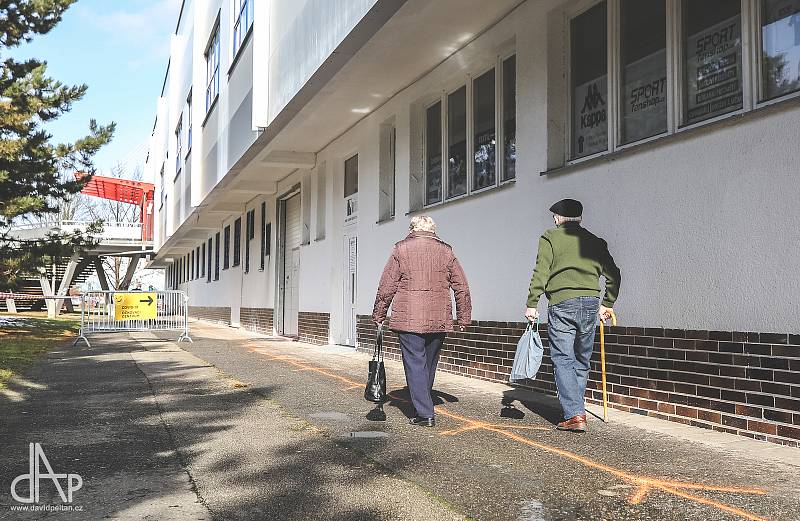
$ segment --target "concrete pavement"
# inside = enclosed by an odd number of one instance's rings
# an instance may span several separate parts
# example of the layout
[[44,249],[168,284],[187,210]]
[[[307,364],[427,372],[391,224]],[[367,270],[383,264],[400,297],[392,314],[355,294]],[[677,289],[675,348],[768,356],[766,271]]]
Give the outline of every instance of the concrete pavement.
[[[271,341],[243,331],[196,322],[192,324],[193,344],[176,345],[170,337],[148,333],[94,336],[91,347],[57,349],[0,398],[0,440],[0,519],[464,519],[564,520],[581,519],[715,519],[792,520],[800,518],[800,451],[613,411],[608,426],[594,419],[587,434],[558,433],[552,429],[559,412],[555,399],[450,374],[437,375],[437,429],[410,427],[404,418],[411,413],[400,363],[386,361],[392,400],[386,407],[387,422],[369,421],[370,406],[362,397],[367,357],[350,349]],[[84,511],[22,514],[11,510],[10,481],[28,470],[28,442],[41,442],[55,471],[81,474],[84,484],[73,503]],[[60,503],[52,484],[42,485],[42,504]]]

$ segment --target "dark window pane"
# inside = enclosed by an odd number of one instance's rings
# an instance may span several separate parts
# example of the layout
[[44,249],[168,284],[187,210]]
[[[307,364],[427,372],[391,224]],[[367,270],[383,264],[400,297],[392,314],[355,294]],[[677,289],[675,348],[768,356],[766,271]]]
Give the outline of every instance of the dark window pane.
[[264,270],[265,266],[266,244],[266,203],[262,201],[261,206],[261,237],[260,260],[260,269]]
[[503,181],[515,178],[516,154],[516,57],[512,56],[503,62],[503,140],[504,168],[502,178]]
[[214,279],[215,281],[219,279],[220,267],[220,233],[216,233],[215,237],[214,246],[215,253],[214,272]]
[[450,198],[465,194],[467,190],[467,179],[466,172],[467,168],[466,117],[466,88],[465,85],[448,96],[448,168],[447,197]]
[[762,0],[762,99],[767,100],[800,90],[800,2],[793,0]]
[[621,69],[622,83],[621,130],[623,143],[629,143],[667,132],[667,106],[666,85],[667,81],[666,48],[666,0],[623,0],[621,6]]
[[239,266],[241,259],[241,235],[242,230],[241,223],[242,225],[241,218],[237,218],[234,223],[234,233],[233,256],[233,266]]
[[572,20],[571,25],[571,54],[572,130],[572,158],[579,158],[607,150],[608,140],[607,105],[608,100],[607,73],[607,6],[605,0]]
[[685,124],[691,124],[742,108],[742,56],[741,33],[741,0],[705,0],[701,2],[684,0],[682,5],[684,24],[685,65],[684,74],[684,94]]
[[223,269],[228,269],[230,264],[230,226],[226,226],[224,229],[224,240],[223,263]]
[[425,163],[426,181],[425,185],[426,189],[425,203],[430,204],[440,202],[442,198],[442,169],[441,158],[442,151],[441,106],[441,102],[437,102],[426,110],[426,127],[425,142],[426,154]]
[[474,80],[473,85],[474,154],[474,167],[473,190],[479,190],[496,184],[496,134],[495,111],[495,70],[493,69]]
[[346,198],[357,193],[358,191],[358,154],[345,161],[345,178],[344,197]]

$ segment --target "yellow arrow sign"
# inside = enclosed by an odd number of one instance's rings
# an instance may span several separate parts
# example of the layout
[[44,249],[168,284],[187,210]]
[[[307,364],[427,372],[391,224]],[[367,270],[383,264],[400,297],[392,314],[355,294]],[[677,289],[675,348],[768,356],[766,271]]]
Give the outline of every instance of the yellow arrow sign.
[[157,315],[157,298],[155,293],[131,292],[133,293],[116,293],[114,296],[114,312],[115,320],[121,321],[128,320],[144,320],[155,319]]

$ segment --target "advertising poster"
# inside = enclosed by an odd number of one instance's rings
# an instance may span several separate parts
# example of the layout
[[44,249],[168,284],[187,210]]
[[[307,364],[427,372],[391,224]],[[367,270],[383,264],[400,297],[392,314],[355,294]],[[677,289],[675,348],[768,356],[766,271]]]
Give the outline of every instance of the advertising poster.
[[688,37],[686,46],[687,110],[687,124],[711,118],[741,108],[742,104],[742,67],[741,22],[740,17],[736,16]]
[[666,60],[666,50],[664,49],[636,61],[626,66],[624,76],[625,83],[623,93],[624,97],[622,111],[623,141],[628,143],[654,136],[667,131],[667,106],[666,85],[667,81]]
[[608,122],[607,114],[608,108],[607,83],[607,77],[605,75],[576,87],[573,94],[573,129],[572,146],[573,158],[579,158],[607,150]]

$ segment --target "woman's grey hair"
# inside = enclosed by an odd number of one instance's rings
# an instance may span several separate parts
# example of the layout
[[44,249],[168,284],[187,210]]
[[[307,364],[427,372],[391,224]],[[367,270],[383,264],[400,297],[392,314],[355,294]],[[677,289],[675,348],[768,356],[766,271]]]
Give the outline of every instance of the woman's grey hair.
[[580,223],[582,220],[582,216],[574,217],[567,217],[556,214],[554,214],[555,219],[557,225],[560,225],[565,222],[576,222]]
[[413,232],[417,231],[420,232],[425,232],[436,233],[436,224],[432,218],[426,215],[421,216],[416,216],[411,219],[409,229]]

